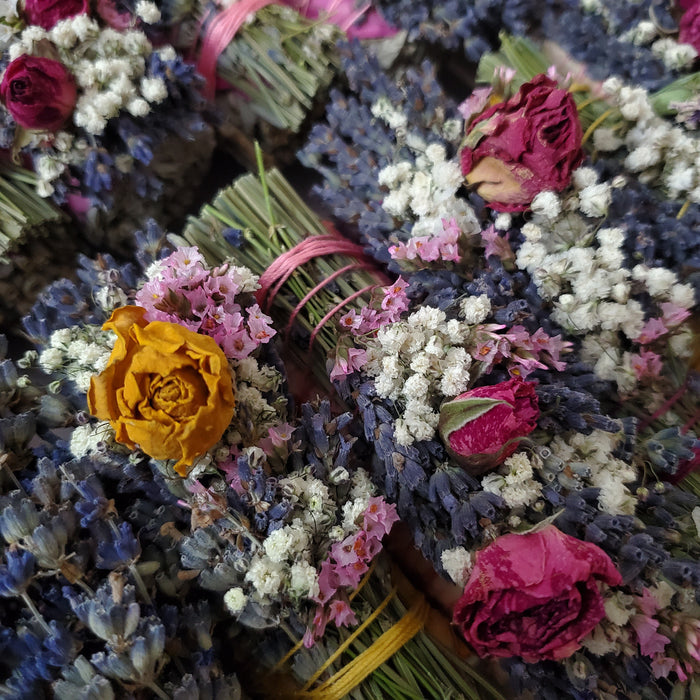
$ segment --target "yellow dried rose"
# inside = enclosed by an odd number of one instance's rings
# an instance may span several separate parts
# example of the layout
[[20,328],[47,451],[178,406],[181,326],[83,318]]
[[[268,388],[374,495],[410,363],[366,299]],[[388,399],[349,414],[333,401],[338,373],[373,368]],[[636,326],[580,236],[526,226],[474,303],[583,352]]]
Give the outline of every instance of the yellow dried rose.
[[143,452],[156,459],[175,459],[178,474],[185,476],[196,458],[202,455],[219,440],[233,417],[235,404],[232,375],[225,355],[213,339],[196,333],[178,324],[160,321],[148,322],[145,318],[146,310],[136,306],[127,306],[115,310],[102,329],[115,331],[117,339],[106,368],[101,374],[92,377],[88,397],[88,409],[99,419],[109,421],[115,431],[117,441],[132,448],[139,447]]

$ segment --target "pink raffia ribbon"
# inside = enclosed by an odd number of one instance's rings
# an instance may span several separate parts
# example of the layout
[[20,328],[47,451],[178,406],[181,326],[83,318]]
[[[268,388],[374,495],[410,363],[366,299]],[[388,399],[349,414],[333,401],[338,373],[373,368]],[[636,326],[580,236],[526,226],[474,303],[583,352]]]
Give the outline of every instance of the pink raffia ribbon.
[[274,0],[237,0],[228,7],[212,17],[207,24],[201,43],[196,68],[205,80],[204,93],[205,98],[209,100],[214,98],[216,86],[216,65],[219,57],[233,39],[250,14],[256,12],[266,6],[274,3]]
[[[257,302],[264,311],[269,311],[279,290],[297,269],[315,258],[330,255],[348,255],[358,260],[335,271],[306,294],[299,302],[290,315],[285,331],[289,335],[295,318],[312,297],[328,284],[345,273],[356,269],[373,270],[375,265],[365,254],[360,246],[344,238],[332,228],[328,234],[310,236],[276,258],[259,279],[260,288],[255,294]],[[341,309],[355,299],[385,282],[382,275],[378,274],[378,283],[365,287],[343,300],[327,313],[312,331],[309,344],[311,350],[316,337],[324,325]]]

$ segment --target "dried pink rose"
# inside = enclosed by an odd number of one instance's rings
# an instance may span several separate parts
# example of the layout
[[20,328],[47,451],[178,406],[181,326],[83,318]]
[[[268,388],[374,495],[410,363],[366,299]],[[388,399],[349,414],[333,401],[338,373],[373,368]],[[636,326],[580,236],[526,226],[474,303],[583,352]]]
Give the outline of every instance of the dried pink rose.
[[539,531],[523,535],[511,534],[500,537],[476,555],[476,562],[461,598],[455,607],[452,621],[480,657],[490,656],[505,657],[520,656],[530,664],[544,659],[557,660],[569,657],[580,647],[580,642],[605,615],[599,584],[619,585],[623,579],[606,553],[595,545],[564,534],[552,524]]

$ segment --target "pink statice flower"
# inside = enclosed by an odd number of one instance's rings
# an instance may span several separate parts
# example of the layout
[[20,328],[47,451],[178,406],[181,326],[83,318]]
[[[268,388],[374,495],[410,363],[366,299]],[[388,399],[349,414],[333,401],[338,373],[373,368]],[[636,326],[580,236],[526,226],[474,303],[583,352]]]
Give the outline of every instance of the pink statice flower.
[[685,308],[670,302],[665,302],[660,304],[663,321],[667,328],[672,328],[678,326],[690,317],[690,312]]
[[663,319],[653,317],[646,322],[642,328],[636,340],[639,344],[644,345],[648,344],[669,332],[668,329]]
[[504,262],[514,260],[515,256],[508,240],[507,234],[503,234],[496,229],[495,226],[491,225],[480,233],[485,249],[484,254],[485,258],[494,255]]
[[367,363],[367,354],[364,349],[354,348],[350,348],[344,353],[339,351],[336,356],[335,363],[331,371],[330,376],[331,381],[335,381],[360,369]]
[[647,377],[654,378],[659,377],[663,368],[663,362],[661,356],[654,352],[642,349],[639,354],[632,354],[630,357],[631,366],[638,380]]
[[[374,333],[384,325],[398,321],[401,314],[408,309],[409,303],[406,291],[408,283],[400,277],[393,284],[382,288],[383,297],[379,303],[372,302],[361,310],[359,314],[353,310],[343,315],[340,320],[341,327],[350,331],[353,335],[358,336]],[[372,307],[378,305],[379,309]]]
[[460,261],[458,242],[462,232],[453,217],[451,220],[442,219],[443,230],[438,234],[430,236],[419,236],[413,237],[406,243],[401,242],[388,248],[392,259],[405,260],[420,260],[426,262],[431,262],[439,260],[456,262]]
[[532,335],[524,326],[515,325],[505,333],[498,333],[506,327],[499,324],[483,324],[475,327],[469,349],[473,358],[480,363],[480,372],[485,375],[499,362],[506,361],[510,376],[525,378],[536,369],[545,369],[549,366],[559,371],[564,369],[565,363],[560,360],[561,353],[569,350],[572,344],[568,341],[563,341],[560,336],[550,336],[540,328]]
[[493,90],[493,86],[489,86],[474,89],[469,97],[458,106],[458,111],[468,125],[472,118],[481,113],[489,103]]
[[393,525],[398,519],[395,506],[387,504],[382,497],[371,497],[367,506],[362,514],[363,527],[331,546],[328,557],[321,565],[317,581],[318,587],[317,593],[309,599],[318,604],[311,627],[304,636],[304,645],[308,648],[323,635],[327,623],[332,621],[339,626],[357,623],[354,614],[347,604],[347,592],[356,588],[367,571],[372,561],[382,549],[382,538],[389,533]]
[[212,337],[222,349],[228,358],[245,359],[260,345],[269,342],[276,332],[271,325],[272,319],[261,311],[256,302],[242,308],[240,294],[245,285],[239,269],[225,265],[212,269],[208,268],[202,255],[196,247],[181,247],[155,266],[148,280],[136,294],[136,303],[146,309],[146,319],[150,321],[160,320],[180,324],[193,331]]
[[393,527],[394,523],[398,522],[399,518],[394,504],[389,504],[381,497],[370,497],[368,506],[363,514],[363,529],[370,535],[380,539],[389,533]]

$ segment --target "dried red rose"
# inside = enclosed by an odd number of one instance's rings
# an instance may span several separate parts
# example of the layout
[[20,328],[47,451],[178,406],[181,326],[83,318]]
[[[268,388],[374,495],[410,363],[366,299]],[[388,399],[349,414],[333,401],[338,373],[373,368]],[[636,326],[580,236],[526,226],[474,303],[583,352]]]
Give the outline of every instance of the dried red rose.
[[55,131],[62,127],[72,114],[77,100],[77,88],[73,77],[61,62],[51,59],[25,55],[20,56],[9,64],[0,83],[0,97],[8,110],[19,125],[27,129]]
[[543,74],[526,83],[510,100],[491,106],[472,123],[461,152],[461,167],[468,183],[476,187],[477,193],[484,198],[488,206],[498,211],[521,211],[527,208],[537,194],[546,190],[561,191],[569,184],[572,172],[583,160],[582,131],[575,103],[570,93],[557,87],[557,83]]
[[679,42],[692,45],[700,53],[700,3],[696,2],[686,8],[680,20],[679,27]]
[[24,13],[27,23],[33,25],[37,25],[49,30],[53,27],[61,20],[89,12],[89,4],[88,0],[25,0]]

